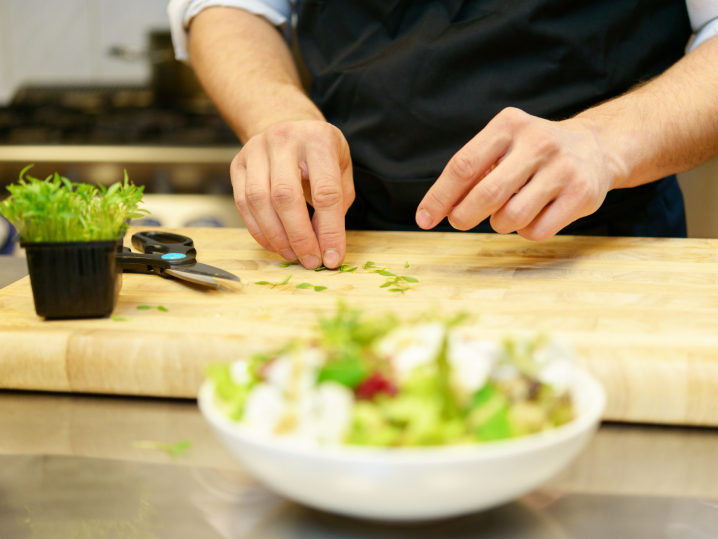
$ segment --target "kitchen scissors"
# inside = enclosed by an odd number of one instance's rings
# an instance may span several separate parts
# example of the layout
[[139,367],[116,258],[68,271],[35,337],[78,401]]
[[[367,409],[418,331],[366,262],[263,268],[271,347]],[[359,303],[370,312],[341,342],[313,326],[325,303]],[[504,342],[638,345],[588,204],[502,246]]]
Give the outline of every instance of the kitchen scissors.
[[123,272],[142,273],[148,274],[155,273],[166,278],[176,278],[213,288],[219,288],[220,284],[215,278],[237,281],[241,281],[238,277],[219,268],[197,262],[196,258],[197,252],[191,238],[173,233],[157,231],[147,231],[134,234],[131,239],[132,244],[139,254],[126,247],[122,247],[117,253],[117,263]]

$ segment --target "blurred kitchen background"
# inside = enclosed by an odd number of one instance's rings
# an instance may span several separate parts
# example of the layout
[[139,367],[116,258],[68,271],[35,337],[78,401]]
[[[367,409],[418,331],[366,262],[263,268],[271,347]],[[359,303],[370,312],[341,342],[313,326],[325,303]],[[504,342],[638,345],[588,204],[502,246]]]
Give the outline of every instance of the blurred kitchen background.
[[[136,184],[145,186],[150,223],[168,226],[243,226],[233,204],[228,166],[241,145],[214,109],[188,67],[174,60],[166,11],[167,0],[0,0],[0,200],[6,195],[4,186],[16,180],[21,167],[34,162],[33,176],[44,177],[56,170],[75,181],[110,183],[120,180],[124,168]],[[690,237],[718,238],[718,158],[679,177],[686,199]],[[0,223],[0,248],[3,243],[4,225]]]

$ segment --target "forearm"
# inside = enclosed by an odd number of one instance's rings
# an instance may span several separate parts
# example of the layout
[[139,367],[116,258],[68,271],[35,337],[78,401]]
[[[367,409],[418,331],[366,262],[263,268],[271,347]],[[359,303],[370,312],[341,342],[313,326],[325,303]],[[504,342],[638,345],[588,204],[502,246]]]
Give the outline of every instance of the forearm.
[[718,153],[718,38],[713,38],[682,59],[660,76],[625,95],[590,109],[572,119],[584,122],[595,134],[599,144],[604,146],[615,176],[614,188],[630,187],[643,184],[699,165]]
[[203,86],[229,124],[244,143],[274,123],[297,120],[323,120],[322,114],[303,91],[298,74],[289,50],[280,33],[264,19],[236,8],[212,7],[203,11],[193,19],[189,32],[189,51],[193,66]]

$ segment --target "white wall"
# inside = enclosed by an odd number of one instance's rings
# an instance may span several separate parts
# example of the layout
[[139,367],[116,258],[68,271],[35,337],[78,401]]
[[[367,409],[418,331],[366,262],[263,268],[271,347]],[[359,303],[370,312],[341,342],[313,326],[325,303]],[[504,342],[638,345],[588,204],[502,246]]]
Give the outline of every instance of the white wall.
[[149,75],[149,67],[143,63],[130,63],[106,56],[110,45],[124,45],[145,46],[147,30],[169,27],[166,12],[167,0],[0,0],[0,104],[7,102],[20,84],[27,83],[74,83],[109,82],[142,83]]

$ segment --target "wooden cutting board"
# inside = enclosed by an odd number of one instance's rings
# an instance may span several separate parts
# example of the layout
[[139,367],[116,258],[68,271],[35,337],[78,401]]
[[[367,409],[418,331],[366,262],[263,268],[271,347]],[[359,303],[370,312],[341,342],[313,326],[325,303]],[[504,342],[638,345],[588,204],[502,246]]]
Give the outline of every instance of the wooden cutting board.
[[[350,232],[346,262],[359,268],[355,273],[315,272],[296,266],[281,269],[279,256],[262,250],[244,229],[179,229],[173,231],[194,237],[200,260],[240,275],[242,283],[230,283],[215,291],[152,275],[126,274],[115,314],[129,321],[104,320],[44,321],[35,315],[28,277],[0,291],[0,388],[193,398],[201,381],[203,364],[232,360],[257,347],[274,346],[291,337],[309,334],[317,311],[332,311],[339,300],[375,313],[390,309],[404,317],[413,317],[424,311],[469,311],[480,331],[496,338],[514,330],[549,330],[572,342],[585,366],[601,379],[610,397],[605,419],[623,421],[718,426],[718,240],[558,237],[544,243],[533,243],[516,236],[449,233]],[[369,260],[420,280],[415,289],[403,295],[379,288],[386,278],[360,269]],[[291,273],[290,283],[274,288],[256,285],[256,281],[278,282]],[[322,292],[294,288],[304,282],[328,287]],[[170,311],[138,310],[138,305],[162,305]]]

